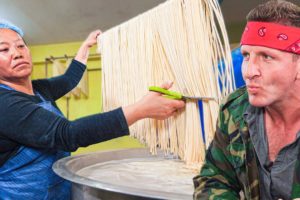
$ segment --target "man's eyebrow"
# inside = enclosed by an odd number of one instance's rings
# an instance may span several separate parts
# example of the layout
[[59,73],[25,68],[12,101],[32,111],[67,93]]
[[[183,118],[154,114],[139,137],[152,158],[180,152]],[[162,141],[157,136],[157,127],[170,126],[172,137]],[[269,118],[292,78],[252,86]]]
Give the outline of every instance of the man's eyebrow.
[[265,55],[268,54],[266,55],[272,54],[272,55],[275,53],[269,50],[260,50],[262,51],[258,51],[257,54],[260,55]]
[[0,42],[0,45],[7,44],[9,43],[7,42]]
[[243,53],[247,53],[250,52],[244,49],[242,49],[240,51],[243,55]]

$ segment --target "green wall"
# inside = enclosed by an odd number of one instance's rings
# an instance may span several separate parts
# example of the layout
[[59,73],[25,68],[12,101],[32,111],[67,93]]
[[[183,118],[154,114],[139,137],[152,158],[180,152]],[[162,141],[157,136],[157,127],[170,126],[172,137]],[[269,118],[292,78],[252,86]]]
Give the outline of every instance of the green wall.
[[[96,46],[90,51],[91,55],[95,55],[90,58],[87,65],[88,72],[89,88],[89,97],[87,98],[83,97],[79,99],[74,98],[73,96],[69,99],[63,97],[57,101],[57,104],[64,114],[66,116],[71,120],[77,119],[81,117],[98,113],[102,112],[101,93],[101,73],[100,58],[96,52]],[[76,53],[80,46],[81,42],[75,42],[71,43],[62,43],[58,44],[42,45],[30,46],[33,62],[34,67],[33,68],[32,79],[38,79],[48,77],[52,77],[52,62],[48,61],[46,62],[45,58],[56,57],[60,57],[75,56]],[[137,141],[137,140],[127,136],[118,138],[108,141],[100,143],[84,148],[79,148],[73,155],[77,154],[93,152],[94,151],[115,149],[130,148],[139,148],[144,146]],[[61,61],[63,62],[67,59],[63,58],[62,57]]]

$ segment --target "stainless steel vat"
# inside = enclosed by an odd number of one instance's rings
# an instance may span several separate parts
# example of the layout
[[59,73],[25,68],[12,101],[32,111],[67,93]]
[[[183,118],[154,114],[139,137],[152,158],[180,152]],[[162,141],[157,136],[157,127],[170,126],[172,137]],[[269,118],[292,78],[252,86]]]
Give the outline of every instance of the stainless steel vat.
[[162,159],[168,159],[161,153],[158,155],[154,156],[149,153],[149,149],[145,148],[139,149],[127,149],[92,153],[68,157],[57,161],[53,166],[53,171],[60,176],[72,182],[72,198],[75,200],[119,200],[164,199],[172,199],[177,200],[192,199],[192,194],[182,193],[178,192],[158,191],[147,188],[133,188],[129,182],[127,186],[108,183],[102,180],[94,180],[90,178],[78,175],[78,172],[83,169],[100,163],[103,163],[114,160],[115,161],[127,159],[151,159],[155,158]]

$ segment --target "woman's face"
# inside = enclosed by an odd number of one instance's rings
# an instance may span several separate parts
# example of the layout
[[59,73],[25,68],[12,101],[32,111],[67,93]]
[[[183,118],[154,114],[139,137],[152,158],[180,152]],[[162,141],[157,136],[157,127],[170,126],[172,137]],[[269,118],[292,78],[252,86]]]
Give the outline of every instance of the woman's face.
[[16,82],[21,80],[25,80],[29,79],[32,71],[32,60],[30,52],[28,48],[23,40],[19,34],[9,29],[0,29],[0,81]]

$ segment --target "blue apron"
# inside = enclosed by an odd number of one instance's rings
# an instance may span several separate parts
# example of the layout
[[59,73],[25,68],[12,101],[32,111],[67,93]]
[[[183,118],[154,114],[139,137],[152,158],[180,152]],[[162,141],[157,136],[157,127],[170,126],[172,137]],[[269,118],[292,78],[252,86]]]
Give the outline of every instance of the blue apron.
[[[62,151],[45,149],[37,149],[24,146],[21,146],[16,154],[4,163],[4,165],[0,167],[0,199],[9,200],[22,200],[26,199],[35,200],[66,200],[70,199],[71,193],[71,183],[61,178],[54,173],[52,169],[52,166],[55,161],[70,155],[70,153]],[[39,93],[35,94],[40,97],[43,102],[38,104],[38,105],[51,112],[63,117],[62,113],[49,102],[44,99]],[[0,84],[0,87],[10,90],[15,90],[7,86]]]

